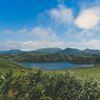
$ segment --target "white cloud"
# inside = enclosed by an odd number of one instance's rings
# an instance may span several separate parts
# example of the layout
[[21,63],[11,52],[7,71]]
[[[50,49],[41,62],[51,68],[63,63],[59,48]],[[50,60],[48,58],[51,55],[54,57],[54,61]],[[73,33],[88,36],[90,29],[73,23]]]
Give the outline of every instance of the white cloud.
[[6,50],[11,49],[15,49],[28,50],[33,50],[41,48],[54,47],[62,47],[66,44],[64,44],[64,41],[60,40],[51,40],[53,41],[49,40],[38,40],[34,41],[28,40],[30,41],[12,41],[0,42],[0,50]]
[[90,8],[82,10],[78,17],[76,18],[75,23],[79,28],[84,29],[91,29],[98,25],[100,22],[100,7],[93,7],[95,8]]
[[84,40],[84,39],[79,42],[74,42],[76,41],[72,42],[68,42],[66,45],[70,47],[78,48],[83,49],[89,48],[94,49],[100,49],[100,40],[98,39]]
[[68,8],[67,7],[63,5],[59,5],[57,8],[51,9],[49,13],[52,20],[54,20],[56,23],[69,24],[73,22],[74,16],[73,18],[73,13],[72,9]]
[[43,27],[35,26],[37,27],[34,27],[31,29],[30,30],[26,28],[21,29],[16,32],[16,33],[21,35],[22,34],[28,34],[41,37],[43,36],[47,36],[55,32],[52,31],[52,29]]
[[84,40],[79,41],[81,42],[77,41],[71,41],[67,42],[60,40],[51,40],[53,41],[47,40],[42,40],[30,41],[32,40],[26,41],[10,41],[6,42],[8,41],[2,42],[0,42],[0,50],[16,49],[27,50],[33,50],[41,48],[55,47],[59,47],[63,48],[70,47],[82,49],[90,48],[93,49],[100,49],[100,40],[98,39],[92,39],[88,40],[82,39]]
[[12,34],[16,34],[17,35],[22,36],[25,35],[23,36],[27,35],[32,37],[43,38],[51,38],[49,37],[56,38],[57,36],[57,34],[53,29],[45,27],[37,26],[30,29],[30,30],[26,28],[23,28],[16,31],[10,30],[7,29],[0,33]]
[[56,35],[56,31],[55,33],[51,28],[37,27],[34,27],[31,31],[31,33],[37,36],[41,37],[45,37],[53,35]]

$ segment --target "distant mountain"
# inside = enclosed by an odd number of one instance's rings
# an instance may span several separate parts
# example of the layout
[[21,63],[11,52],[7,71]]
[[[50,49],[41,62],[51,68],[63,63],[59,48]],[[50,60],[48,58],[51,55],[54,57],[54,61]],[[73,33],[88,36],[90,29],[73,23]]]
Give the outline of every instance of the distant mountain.
[[23,52],[25,52],[18,49],[12,49],[12,50],[0,51],[0,54],[18,54]]
[[59,48],[41,48],[43,49],[38,49],[33,52],[45,53],[57,53],[63,50]]
[[87,49],[83,50],[84,52],[91,55],[91,54],[100,55],[100,50]]
[[24,51],[17,49],[8,50],[4,51],[0,51],[0,54],[13,54],[26,53],[57,53],[63,50],[59,48],[41,48],[43,49],[39,49],[31,51]]
[[80,55],[78,56],[82,55],[80,56],[84,55],[82,56],[87,55],[100,55],[100,50],[88,49],[81,50],[74,48],[67,48],[62,50],[61,48],[41,48],[43,49],[39,49],[31,51],[24,51],[17,49],[8,50],[4,51],[0,51],[0,54],[14,54],[27,53],[49,53],[47,54],[52,53],[64,54],[71,55],[75,55],[77,56]]
[[82,51],[78,49],[72,48],[67,48],[63,50],[59,53],[68,54],[70,54],[77,55],[81,53],[82,53]]
[[74,48],[67,48],[63,50],[59,53],[65,54],[74,55],[84,55],[82,56],[87,55],[100,55],[100,50],[88,49],[81,50]]

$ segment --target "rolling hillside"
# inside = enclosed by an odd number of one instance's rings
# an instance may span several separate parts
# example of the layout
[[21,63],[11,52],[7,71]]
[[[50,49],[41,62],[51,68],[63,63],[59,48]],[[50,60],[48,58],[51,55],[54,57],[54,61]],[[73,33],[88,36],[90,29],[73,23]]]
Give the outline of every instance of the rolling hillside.
[[21,69],[25,69],[24,66],[21,65],[11,61],[4,59],[0,58],[0,73],[4,73],[9,71],[11,69],[15,72],[21,73],[19,72],[23,70]]

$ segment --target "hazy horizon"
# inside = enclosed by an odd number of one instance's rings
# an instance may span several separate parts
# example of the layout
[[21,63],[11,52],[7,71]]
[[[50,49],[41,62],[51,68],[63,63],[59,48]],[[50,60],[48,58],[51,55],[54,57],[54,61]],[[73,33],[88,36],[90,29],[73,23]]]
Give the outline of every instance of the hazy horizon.
[[83,51],[87,49],[92,50],[100,50],[100,49],[87,48],[82,49],[73,47],[60,48],[58,47],[48,47],[46,48],[40,48],[28,50],[22,49],[10,49],[0,50],[0,51],[4,51],[15,50],[28,51],[35,51],[43,49],[59,49],[64,50],[69,48],[72,49],[82,50]]

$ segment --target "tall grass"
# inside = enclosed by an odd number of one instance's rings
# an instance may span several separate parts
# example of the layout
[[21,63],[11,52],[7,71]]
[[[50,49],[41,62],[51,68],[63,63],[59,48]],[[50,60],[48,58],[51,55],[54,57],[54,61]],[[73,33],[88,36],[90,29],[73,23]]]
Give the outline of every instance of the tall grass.
[[100,88],[99,88],[97,83],[93,81],[89,80],[84,81],[84,82],[74,77],[69,73],[67,72],[59,74],[61,73],[59,73],[51,72],[53,73],[45,72],[44,74],[44,72],[40,70],[36,70],[36,71],[26,74],[28,75],[18,76],[14,76],[13,71],[8,71],[10,72],[5,74],[7,75],[4,75],[0,74],[0,100],[99,100],[100,98]]

